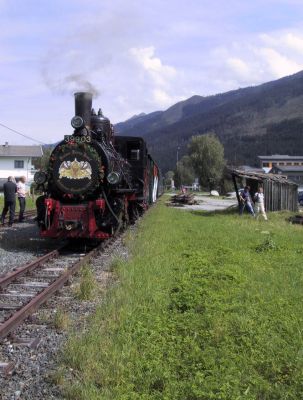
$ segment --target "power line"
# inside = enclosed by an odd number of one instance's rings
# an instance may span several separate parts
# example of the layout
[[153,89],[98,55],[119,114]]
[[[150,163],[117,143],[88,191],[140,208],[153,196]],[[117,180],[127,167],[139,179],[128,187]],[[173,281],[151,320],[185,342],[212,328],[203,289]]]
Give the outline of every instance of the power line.
[[0,126],[1,126],[21,136],[28,139],[43,145],[45,145],[45,143],[33,138],[15,130],[1,123],[0,122]]

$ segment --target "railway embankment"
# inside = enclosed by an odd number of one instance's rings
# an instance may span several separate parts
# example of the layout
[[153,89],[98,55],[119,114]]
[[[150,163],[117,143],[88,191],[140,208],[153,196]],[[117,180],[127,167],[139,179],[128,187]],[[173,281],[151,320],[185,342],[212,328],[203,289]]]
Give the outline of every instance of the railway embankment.
[[255,220],[247,216],[240,217],[233,211],[210,212],[198,211],[182,212],[165,206],[162,199],[139,224],[138,229],[127,233],[125,241],[131,255],[127,260],[117,259],[111,268],[116,280],[92,318],[87,322],[83,331],[78,331],[71,336],[63,354],[60,372],[63,376],[63,391],[68,399],[208,399],[302,399],[302,330],[303,326],[302,307],[303,248],[302,243],[302,226],[289,224],[286,213],[271,213],[268,222]]
[[[110,270],[113,259],[128,256],[120,236],[103,243],[103,248],[98,250],[94,247],[79,243],[75,246],[62,246],[62,242],[55,242],[39,238],[36,224],[32,221],[9,228],[5,227],[1,229],[0,240],[0,273],[1,277],[0,300],[0,337],[0,400],[35,399],[61,399],[60,383],[62,379],[62,372],[57,368],[59,355],[72,331],[81,331],[86,326],[87,320],[104,298],[103,294],[110,283],[112,274]],[[62,287],[45,302],[45,293],[55,288],[61,279],[65,279],[68,275],[68,285]],[[70,272],[77,270],[80,262],[82,267],[78,274],[71,276]],[[43,300],[38,309],[33,302]],[[97,250],[90,259],[89,250]],[[56,248],[51,257],[50,251],[52,247]],[[44,262],[39,258],[43,254]],[[29,318],[24,319],[28,314],[30,310]],[[39,260],[39,265],[33,265]],[[25,267],[24,262],[30,262]],[[26,275],[22,266],[27,270]],[[62,252],[58,248],[62,248]]]

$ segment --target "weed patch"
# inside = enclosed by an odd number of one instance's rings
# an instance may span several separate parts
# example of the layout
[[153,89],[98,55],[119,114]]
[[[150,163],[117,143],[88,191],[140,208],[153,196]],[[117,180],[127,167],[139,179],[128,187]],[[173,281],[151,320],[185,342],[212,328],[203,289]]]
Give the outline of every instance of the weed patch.
[[80,281],[79,285],[76,289],[75,293],[76,297],[80,300],[90,300],[94,297],[95,293],[97,287],[94,275],[90,267],[88,266],[83,266],[80,272]]
[[70,319],[66,311],[65,311],[61,308],[57,308],[55,311],[52,322],[51,323],[55,329],[62,331],[68,329],[68,328],[70,325]]
[[255,247],[256,252],[260,253],[264,252],[269,251],[279,250],[279,247],[275,242],[272,237],[273,236],[267,236],[264,241],[260,244]]
[[[64,354],[63,364],[74,374],[66,376],[65,394],[68,399],[113,400],[230,400],[238,399],[259,400],[296,400],[303,397],[303,344],[301,332],[303,328],[302,303],[302,229],[285,222],[285,213],[271,214],[268,223],[226,213],[213,213],[211,218],[168,208],[160,204],[152,209],[140,224],[136,235],[129,234],[126,241],[131,253],[129,261],[115,261],[113,267],[119,283],[108,291],[106,299],[84,332],[70,338]],[[269,235],[260,244],[260,232],[268,228],[275,236]]]

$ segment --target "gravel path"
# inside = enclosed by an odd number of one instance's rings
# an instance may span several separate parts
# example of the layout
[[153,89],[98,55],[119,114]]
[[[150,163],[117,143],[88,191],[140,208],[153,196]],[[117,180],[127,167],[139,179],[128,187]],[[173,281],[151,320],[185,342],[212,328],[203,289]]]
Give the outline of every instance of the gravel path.
[[237,203],[237,199],[223,199],[216,197],[212,197],[204,195],[195,195],[195,200],[200,203],[196,205],[185,205],[182,207],[176,207],[176,209],[185,210],[193,210],[210,211],[223,210],[235,205],[236,207]]
[[[55,399],[61,400],[62,396],[58,384],[58,375],[55,380],[58,357],[69,335],[75,330],[79,331],[84,324],[88,316],[92,314],[102,301],[104,292],[114,279],[110,268],[114,257],[127,258],[128,254],[120,237],[91,263],[98,285],[98,295],[91,301],[80,301],[75,299],[75,289],[79,283],[79,277],[73,277],[69,286],[64,287],[24,324],[13,333],[15,337],[39,338],[40,342],[37,348],[16,345],[14,337],[5,340],[0,347],[0,362],[12,362],[15,366],[13,375],[8,379],[0,375],[0,400],[7,400],[28,399],[26,400]],[[56,243],[38,239],[38,231],[34,225],[25,223],[20,227],[3,229],[0,233],[1,237],[0,254],[1,264],[0,269],[1,273],[10,270],[20,262],[28,261],[54,247]],[[58,328],[54,321],[58,312],[63,312],[70,324],[68,328]]]

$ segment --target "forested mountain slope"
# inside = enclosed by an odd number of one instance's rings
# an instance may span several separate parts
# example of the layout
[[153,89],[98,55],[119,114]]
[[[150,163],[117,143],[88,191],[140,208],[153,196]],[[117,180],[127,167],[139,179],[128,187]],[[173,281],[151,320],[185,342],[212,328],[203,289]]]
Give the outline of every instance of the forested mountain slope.
[[142,114],[122,123],[116,124],[116,134],[142,136],[147,140],[151,153],[159,163],[164,171],[175,168],[177,151],[179,146],[179,157],[186,153],[188,140],[194,135],[215,132],[225,147],[225,157],[231,164],[255,164],[257,155],[275,153],[297,155],[303,155],[303,71],[296,74],[254,87],[249,87],[207,97],[195,96],[176,104],[165,111],[159,111],[148,114]]

